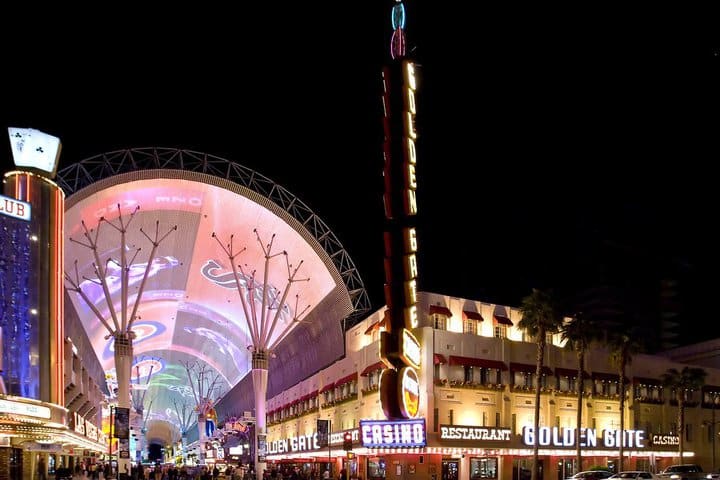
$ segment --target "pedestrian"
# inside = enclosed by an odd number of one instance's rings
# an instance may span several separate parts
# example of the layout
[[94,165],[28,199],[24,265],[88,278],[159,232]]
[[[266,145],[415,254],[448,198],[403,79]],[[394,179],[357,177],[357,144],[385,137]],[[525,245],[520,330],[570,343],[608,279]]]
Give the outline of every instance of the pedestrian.
[[38,460],[37,467],[37,478],[40,480],[47,480],[47,469],[45,461],[43,456],[40,456]]

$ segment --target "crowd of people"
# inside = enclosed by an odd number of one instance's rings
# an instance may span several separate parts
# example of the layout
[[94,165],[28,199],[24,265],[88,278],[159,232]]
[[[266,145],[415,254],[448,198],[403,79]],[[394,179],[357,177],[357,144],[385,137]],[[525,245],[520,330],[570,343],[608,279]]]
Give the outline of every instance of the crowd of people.
[[[217,465],[179,466],[164,464],[149,465],[133,464],[128,474],[132,480],[255,480],[256,476],[252,468],[228,465],[222,472]],[[55,480],[103,480],[111,478],[117,478],[117,472],[112,472],[110,463],[77,463],[71,473],[70,469],[59,468],[55,476]],[[263,472],[263,479],[268,480],[337,480],[328,470],[321,472],[315,469],[303,470],[296,466],[288,467],[273,467]],[[344,468],[337,479],[338,480],[347,480]],[[42,480],[42,476],[37,477]]]

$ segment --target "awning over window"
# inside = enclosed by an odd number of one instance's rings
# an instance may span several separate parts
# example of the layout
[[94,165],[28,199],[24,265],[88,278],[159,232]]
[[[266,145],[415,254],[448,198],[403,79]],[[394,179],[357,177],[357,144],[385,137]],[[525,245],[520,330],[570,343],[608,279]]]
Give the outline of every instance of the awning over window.
[[467,319],[471,319],[479,321],[484,321],[484,320],[480,313],[472,311],[469,311],[463,310],[463,314]]
[[376,363],[370,365],[363,370],[360,375],[363,376],[367,376],[371,373],[386,368],[385,364],[381,361],[374,362]]
[[[600,372],[592,372],[592,380],[608,381],[615,382],[619,382],[619,375],[615,374]],[[624,383],[628,383],[630,379],[625,378]]]
[[334,383],[334,386],[337,387],[341,386],[354,380],[356,381],[358,376],[357,372],[348,375],[338,380]]
[[367,335],[371,334],[374,330],[379,329],[380,323],[381,322],[374,322],[368,327],[364,333],[366,335]]
[[319,390],[318,393],[323,393],[329,391],[333,389],[335,385],[334,383],[330,383],[326,385]]
[[[536,370],[536,365],[512,362],[510,364],[510,372],[522,372],[535,374]],[[541,371],[542,375],[553,375],[553,371],[547,366],[542,366]]]
[[438,314],[443,315],[447,317],[451,317],[452,315],[451,311],[446,307],[438,305],[430,305],[429,310],[429,314]]
[[447,359],[441,354],[434,354],[433,359],[435,365],[440,364],[445,364],[447,363]]
[[301,401],[303,401],[311,399],[317,396],[318,394],[318,390],[316,390],[314,391],[309,393],[301,397]]
[[501,370],[507,370],[507,366],[504,362],[492,360],[475,358],[474,357],[454,356],[450,355],[448,364],[452,366],[455,365],[470,366],[484,368],[489,368]]
[[[633,384],[636,385],[644,385],[661,386],[662,382],[658,379],[649,378],[643,377],[639,377],[635,376],[634,378],[633,376]],[[619,378],[617,375],[615,378]]]
[[513,325],[512,321],[508,318],[504,316],[497,315],[493,315],[494,319],[498,324],[508,325],[509,326],[513,326]]
[[[577,369],[571,369],[556,367],[555,370],[555,374],[558,376],[563,376],[571,378],[577,378]],[[590,376],[587,371],[583,371],[583,378],[589,378]]]
[[703,385],[701,389],[703,393],[707,393],[720,395],[720,386],[710,385]]

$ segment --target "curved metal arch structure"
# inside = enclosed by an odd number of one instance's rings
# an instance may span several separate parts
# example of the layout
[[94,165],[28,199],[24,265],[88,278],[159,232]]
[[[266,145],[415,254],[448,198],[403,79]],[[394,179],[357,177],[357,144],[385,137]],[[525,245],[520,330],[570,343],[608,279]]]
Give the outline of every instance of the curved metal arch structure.
[[346,322],[346,329],[354,326],[371,308],[369,297],[356,267],[338,239],[322,219],[317,216],[307,205],[286,189],[256,171],[215,155],[190,150],[158,147],[148,147],[113,151],[87,158],[58,171],[56,181],[66,194],[70,195],[100,180],[120,174],[155,169],[191,171],[225,179],[245,187],[268,199],[284,210],[304,226],[326,252],[338,271],[349,292],[353,308]]

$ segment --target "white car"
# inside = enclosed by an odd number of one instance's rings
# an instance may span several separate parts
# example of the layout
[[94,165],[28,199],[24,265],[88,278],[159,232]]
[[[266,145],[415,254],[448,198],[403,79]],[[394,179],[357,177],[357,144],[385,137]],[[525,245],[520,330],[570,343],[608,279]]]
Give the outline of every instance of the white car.
[[582,471],[575,474],[566,480],[602,480],[606,479],[612,475],[612,473],[608,471],[602,470],[592,470],[588,471]]
[[640,480],[644,479],[651,480],[655,480],[659,478],[656,475],[650,472],[646,471],[623,471],[608,477],[611,479],[619,479]]

